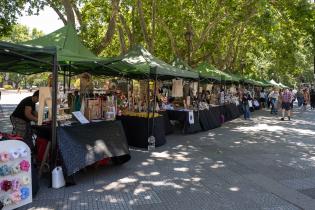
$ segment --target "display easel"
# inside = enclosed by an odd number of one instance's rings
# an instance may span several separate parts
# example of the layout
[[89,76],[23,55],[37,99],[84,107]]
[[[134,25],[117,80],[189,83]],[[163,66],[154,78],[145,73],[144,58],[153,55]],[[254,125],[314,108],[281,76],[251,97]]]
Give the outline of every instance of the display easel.
[[47,106],[48,108],[48,119],[52,119],[52,105],[51,88],[49,87],[40,87],[39,92],[39,98],[38,115],[38,125],[42,125],[43,121],[45,107]]

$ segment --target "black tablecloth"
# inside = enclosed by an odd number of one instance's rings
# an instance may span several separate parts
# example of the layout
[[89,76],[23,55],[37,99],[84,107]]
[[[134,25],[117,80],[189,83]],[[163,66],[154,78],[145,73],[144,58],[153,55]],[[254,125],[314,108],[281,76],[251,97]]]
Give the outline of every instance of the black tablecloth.
[[[148,132],[148,119],[146,118],[137,117],[125,116],[119,116],[117,119],[121,120],[122,123],[125,131],[128,142],[129,145],[142,148],[147,148],[148,146],[148,138],[150,134],[151,137],[152,132],[153,122],[153,118],[149,118],[149,134]],[[161,115],[160,117],[156,117],[154,120],[154,129],[153,136],[155,136],[155,146],[158,147],[164,145],[166,142],[165,132],[164,119]]]
[[240,112],[238,107],[233,103],[229,104],[224,105],[225,113],[225,121],[229,121],[237,118],[240,116]]
[[220,110],[216,108],[211,108],[208,110],[202,110],[199,112],[200,116],[199,118],[201,127],[203,128],[201,129],[205,131],[208,130],[213,129],[221,126],[220,117]]
[[160,111],[159,114],[163,116],[164,122],[165,133],[166,135],[169,134],[173,133],[173,127],[170,122],[170,120],[168,116],[168,113],[165,111]]
[[168,116],[170,120],[175,120],[179,121],[182,125],[182,132],[185,134],[189,134],[198,132],[202,130],[199,121],[198,115],[198,111],[194,111],[194,124],[190,124],[189,121],[189,112],[187,111],[169,110],[167,110]]
[[81,125],[68,126],[62,127],[58,127],[57,132],[57,136],[58,146],[61,157],[63,161],[67,176],[71,175],[83,168],[105,158],[110,157],[114,157],[126,155],[129,155],[129,150],[127,142],[124,131],[122,125],[120,121],[111,121],[107,122],[103,121],[103,122],[92,123]]

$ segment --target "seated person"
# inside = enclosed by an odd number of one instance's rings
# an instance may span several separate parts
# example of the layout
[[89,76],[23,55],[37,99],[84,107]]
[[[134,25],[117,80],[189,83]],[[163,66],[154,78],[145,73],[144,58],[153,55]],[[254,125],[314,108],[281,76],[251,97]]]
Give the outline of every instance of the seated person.
[[163,109],[168,110],[174,110],[174,105],[173,105],[175,98],[173,97],[171,98],[169,98],[168,103],[164,105],[163,103]]
[[35,108],[35,104],[38,102],[39,98],[39,90],[37,90],[33,95],[25,98],[20,102],[10,117],[13,127],[13,132],[18,135],[22,137],[26,140],[30,140],[32,136],[31,127],[31,123],[30,125],[31,120],[36,122],[38,120],[38,116],[36,111]]

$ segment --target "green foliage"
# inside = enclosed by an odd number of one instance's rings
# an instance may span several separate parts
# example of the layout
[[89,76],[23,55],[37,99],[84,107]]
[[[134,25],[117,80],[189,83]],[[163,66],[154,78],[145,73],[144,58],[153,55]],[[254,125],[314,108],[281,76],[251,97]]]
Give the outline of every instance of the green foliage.
[[13,86],[11,85],[5,85],[2,87],[6,90],[12,90],[13,88]]
[[[106,44],[100,55],[108,57],[121,55],[124,42],[129,47],[133,44],[141,44],[148,48],[152,44],[152,54],[168,62],[176,56],[188,61],[188,51],[191,51],[191,60],[190,64],[194,67],[203,62],[207,62],[222,70],[242,74],[257,79],[274,79],[279,82],[289,85],[299,81],[313,81],[312,69],[315,49],[315,6],[307,0],[202,0],[194,1],[190,0],[120,0],[119,11],[115,18],[114,34]],[[110,26],[109,22],[113,14],[113,3],[118,0],[51,0],[49,5],[66,17],[66,2],[71,2],[72,10],[79,9],[77,19],[80,19],[78,26],[79,32],[86,46],[95,50],[105,39]],[[190,24],[193,34],[191,48],[187,47],[189,43],[185,37]],[[144,37],[142,18],[137,4],[141,2],[144,17],[143,17],[148,37]],[[123,30],[123,42],[121,41],[118,28]],[[23,36],[15,37],[15,40],[24,40]],[[20,2],[24,5],[22,0],[15,0],[11,2]],[[29,8],[38,8],[39,3]],[[121,20],[122,16],[126,24]]]
[[0,3],[0,38],[3,36],[7,36],[11,30],[12,28],[16,23],[18,16],[21,16],[23,11],[27,14],[36,14],[39,10],[43,8],[44,3],[43,1],[35,0],[1,0]]
[[[30,30],[27,26],[21,25],[17,24],[19,25],[16,25],[12,26],[12,30],[9,32],[7,36],[3,36],[0,40],[3,41],[11,42],[15,43],[22,42],[33,39],[37,38],[44,35],[44,33],[34,28],[34,29]],[[30,85],[38,85],[42,84],[46,81],[48,76],[44,77],[42,77],[46,74],[40,74],[27,76],[15,73],[8,73],[9,80],[13,82],[16,86],[20,86],[20,83],[23,83],[24,87],[26,83]],[[3,73],[0,77],[4,78],[3,77]]]
[[0,38],[1,41],[13,42],[14,43],[22,42],[34,39],[44,35],[44,33],[43,32],[39,30],[34,28],[35,29],[30,30],[27,26],[18,24],[19,25],[16,25],[12,26],[12,29],[7,36]]

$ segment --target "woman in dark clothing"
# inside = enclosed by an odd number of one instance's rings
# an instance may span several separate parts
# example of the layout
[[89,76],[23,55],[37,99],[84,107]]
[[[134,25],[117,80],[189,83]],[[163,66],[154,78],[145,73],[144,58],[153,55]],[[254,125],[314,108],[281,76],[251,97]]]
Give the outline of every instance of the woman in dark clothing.
[[251,100],[251,97],[248,91],[246,90],[245,90],[242,98],[242,102],[244,114],[244,119],[246,120],[250,120],[250,113],[249,100]]

